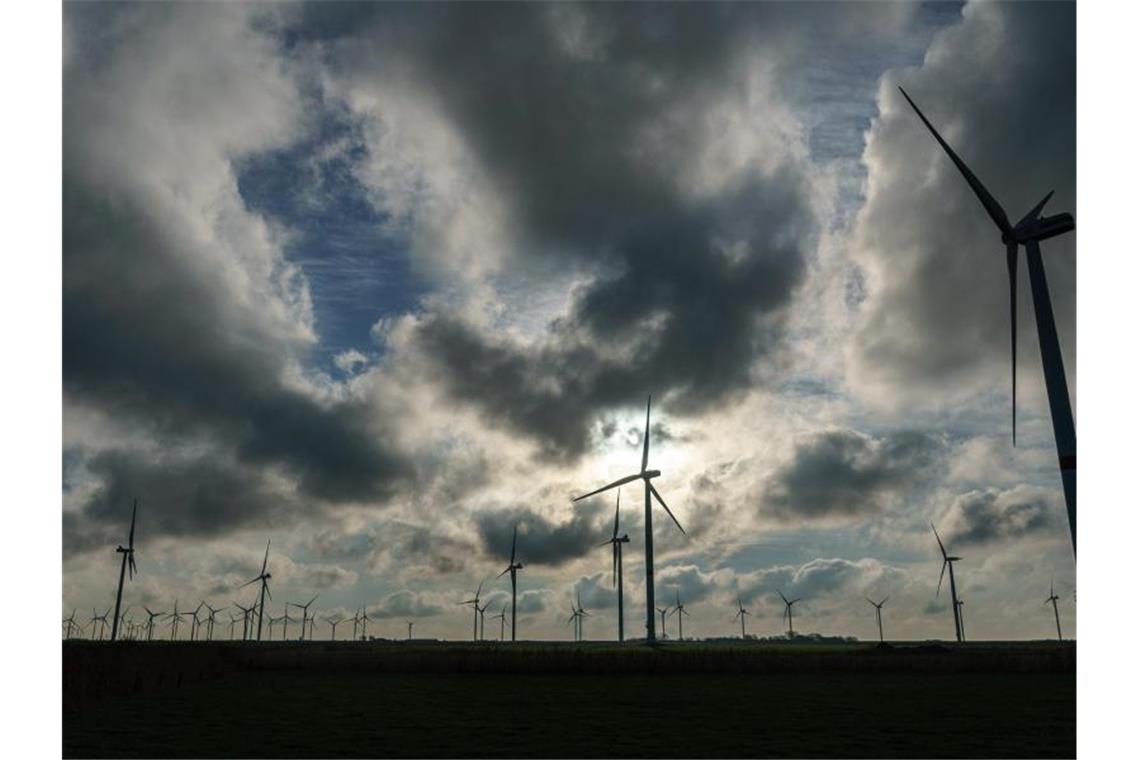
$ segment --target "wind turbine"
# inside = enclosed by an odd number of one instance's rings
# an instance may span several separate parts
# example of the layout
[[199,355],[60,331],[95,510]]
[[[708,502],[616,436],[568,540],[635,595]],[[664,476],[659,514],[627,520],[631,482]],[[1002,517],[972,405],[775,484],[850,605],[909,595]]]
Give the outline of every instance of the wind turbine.
[[678,616],[678,640],[683,640],[683,617],[690,614],[685,610],[684,606],[679,598],[679,589],[676,596],[676,603],[672,613]]
[[477,605],[477,611],[479,618],[479,640],[481,641],[485,639],[485,613],[491,603],[489,601],[480,607]]
[[239,618],[231,613],[230,616],[230,632],[229,639],[233,640],[234,636],[234,632],[236,624]]
[[243,614],[243,634],[242,641],[249,640],[251,623],[250,618],[253,612],[256,608],[256,605],[252,605],[248,607],[243,606],[235,602],[234,605],[237,609],[241,610]]
[[1059,596],[1055,594],[1053,580],[1051,580],[1050,590],[1050,594],[1044,603],[1047,604],[1052,603],[1055,616],[1058,640],[1063,641],[1059,619],[1059,614],[1057,604]]
[[510,561],[506,569],[500,573],[498,577],[502,577],[505,573],[510,573],[510,577],[512,589],[511,598],[512,640],[513,643],[516,639],[516,604],[517,582],[517,571],[523,568],[522,564],[516,562],[517,524],[513,531],[511,556]]
[[123,554],[122,558],[115,605],[115,616],[112,623],[111,640],[116,640],[120,618],[120,609],[125,575],[129,569],[131,580],[136,570],[133,542],[135,530],[135,520],[137,512],[137,499],[135,499],[132,515],[128,544],[126,548],[120,545],[116,548],[116,552]]
[[283,641],[287,640],[287,631],[288,623],[294,620],[288,615],[289,604],[287,603],[284,609],[284,613],[282,617],[283,621]]
[[196,635],[200,622],[198,615],[199,612],[204,605],[204,601],[199,604],[192,612],[187,613],[191,618],[191,627],[190,640],[193,641],[196,639]]
[[408,640],[411,641],[413,632],[414,621],[407,621],[408,631]]
[[302,604],[289,602],[286,606],[286,613],[289,605],[302,609],[301,627],[302,627],[301,635],[299,641],[305,641],[305,634],[306,624],[308,620],[308,610],[311,605],[319,595],[315,595],[309,602],[303,605]]
[[372,618],[368,617],[366,606],[362,606],[361,609],[360,619],[362,639],[367,641],[367,623],[372,622]]
[[338,617],[334,618],[325,617],[326,621],[330,624],[331,628],[331,640],[336,641],[336,628],[339,623],[344,622],[344,619]]
[[182,616],[189,614],[188,612],[178,612],[177,599],[176,599],[173,612],[167,617],[171,622],[171,639],[172,641],[176,639],[178,625],[181,621]]
[[658,607],[657,611],[661,616],[661,639],[667,639],[666,617],[670,609],[669,607]]
[[147,631],[147,641],[151,641],[152,639],[154,623],[155,618],[165,614],[165,611],[155,612],[151,611],[148,607],[144,606],[144,609],[148,616],[148,622],[146,623]]
[[63,623],[67,625],[67,631],[65,635],[65,639],[71,639],[73,632],[78,627],[75,621],[75,616],[77,611],[74,609],[69,618],[64,619]]
[[206,604],[207,609],[210,611],[207,620],[207,640],[211,642],[215,623],[215,618],[217,613],[226,609],[225,607],[216,609],[210,605]]
[[[493,616],[493,619],[497,618],[500,619],[500,641],[505,641],[505,622],[507,605],[505,603],[501,611],[498,615]],[[410,637],[410,626],[409,628],[409,639]]]
[[618,619],[619,641],[624,641],[624,617],[622,571],[622,545],[630,541],[627,533],[618,537],[620,510],[620,487],[617,496],[617,505],[615,509],[615,520],[613,534],[611,538],[604,542],[600,546],[612,545],[613,558],[613,582],[617,589],[618,603]]
[[273,596],[268,591],[268,581],[272,576],[267,571],[267,562],[270,544],[268,539],[260,575],[242,585],[242,587],[247,586],[253,583],[260,581],[260,600],[258,604],[258,614],[257,641],[261,641],[262,623],[263,623],[265,598],[267,594],[271,600]]
[[473,627],[473,641],[478,640],[479,605],[482,582],[481,580],[473,598],[459,603],[461,605],[472,605],[474,610]]
[[865,600],[875,608],[876,612],[876,616],[880,637],[880,643],[884,643],[883,629],[882,624],[882,608],[889,598],[889,596],[877,603],[865,596]]
[[791,639],[794,635],[792,606],[802,599],[798,598],[789,601],[778,589],[778,593],[785,605],[785,610],[784,617],[786,617],[788,621],[788,638]]
[[959,620],[961,628],[962,641],[966,640],[964,616],[964,601],[960,599],[956,602],[959,609]]
[[1041,241],[1075,230],[1075,222],[1071,214],[1065,213],[1044,217],[1039,216],[1052,194],[1052,190],[1015,225],[1011,225],[1003,208],[943,139],[901,86],[900,91],[962,175],[1000,232],[1005,247],[1010,290],[1011,320],[1011,377],[1013,385],[1013,441],[1016,446],[1016,303],[1017,255],[1019,245],[1025,248],[1042,362],[1071,534],[1072,547],[1075,555],[1077,522],[1076,507],[1076,436],[1066,379],[1045,272],[1039,246]]
[[101,615],[97,615],[97,610],[93,609],[93,614],[91,619],[92,625],[92,638],[95,638],[94,632],[95,630],[95,623],[99,623],[99,633],[98,640],[102,641],[107,623],[107,618],[111,611],[110,609]]
[[574,641],[580,641],[579,621],[580,613],[575,607],[573,601],[571,607],[572,611],[571,616],[567,619],[567,624],[574,623]]
[[353,624],[353,640],[357,640],[359,636],[358,635],[360,619],[359,611],[354,611],[354,615],[351,619]]
[[651,480],[661,475],[661,471],[648,469],[648,462],[650,442],[650,417],[651,395],[647,401],[646,425],[643,440],[643,453],[640,472],[627,476],[586,494],[573,498],[572,501],[576,502],[636,480],[642,480],[644,484],[645,524],[645,552],[646,622],[647,640],[651,641],[655,640],[655,621],[653,613],[655,609],[653,563],[652,497],[656,499],[684,535],[685,531],[652,484]]
[[279,616],[275,617],[270,615],[268,619],[268,637],[271,642],[273,639],[273,635],[274,626],[279,622],[283,621],[285,616]]
[[581,601],[580,592],[577,592],[577,606],[578,624],[579,640],[584,642],[584,617],[590,616],[590,613],[586,611]]
[[960,617],[960,607],[957,594],[953,567],[953,563],[962,559],[956,556],[949,556],[935,528],[931,522],[931,527],[936,537],[943,560],[936,595],[940,594],[941,583],[948,567],[949,569],[950,588],[953,608],[956,637],[957,642],[962,642],[964,637]]
[[746,639],[745,626],[745,616],[752,614],[744,608],[740,597],[738,595],[738,610],[733,619],[740,618],[742,639]]

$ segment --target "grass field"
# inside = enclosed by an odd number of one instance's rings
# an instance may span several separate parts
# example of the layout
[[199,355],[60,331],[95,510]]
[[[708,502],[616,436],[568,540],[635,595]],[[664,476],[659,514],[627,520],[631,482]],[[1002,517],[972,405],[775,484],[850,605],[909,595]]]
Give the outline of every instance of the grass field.
[[[724,673],[722,655],[691,646],[686,667],[675,654],[633,649],[563,647],[545,654],[553,666],[535,668],[528,659],[545,651],[541,645],[515,654],[499,649],[483,652],[443,645],[395,651],[352,644],[345,647],[279,647],[276,654],[233,646],[220,652],[229,661],[221,668],[190,666],[188,677],[110,697],[64,700],[64,756],[178,757],[473,756],[556,757],[658,756],[665,757],[1074,757],[1076,749],[1075,672],[1073,650],[1034,650],[1031,646],[928,653],[850,651],[756,651],[726,662],[752,662]],[[87,647],[79,657],[91,660],[83,673],[104,672],[93,663],[106,659],[107,648]],[[186,646],[157,649],[159,659],[187,663]],[[470,667],[457,666],[456,654],[472,658]],[[604,672],[623,661],[620,676]]]

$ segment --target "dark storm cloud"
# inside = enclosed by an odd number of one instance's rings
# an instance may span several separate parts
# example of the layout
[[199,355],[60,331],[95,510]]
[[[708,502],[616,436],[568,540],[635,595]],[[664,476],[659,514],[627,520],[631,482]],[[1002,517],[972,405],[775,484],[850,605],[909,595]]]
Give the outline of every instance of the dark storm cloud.
[[367,612],[370,617],[382,619],[397,618],[414,618],[434,616],[444,612],[444,608],[436,601],[421,593],[409,590],[401,590],[388,595],[376,606],[368,608]]
[[[691,413],[721,402],[750,385],[754,363],[779,348],[785,311],[805,274],[805,256],[816,233],[806,172],[774,145],[769,166],[728,178],[714,191],[696,192],[692,166],[709,139],[707,113],[723,101],[746,102],[749,71],[742,58],[747,44],[775,39],[757,8],[519,6],[510,5],[418,14],[410,29],[390,17],[369,30],[399,48],[408,76],[436,102],[507,209],[514,249],[507,265],[523,269],[551,265],[591,272],[593,279],[574,292],[569,312],[537,346],[502,342],[457,319],[442,314],[422,321],[417,342],[455,397],[481,406],[490,421],[532,434],[547,455],[576,456],[588,446],[588,428],[600,412],[639,401],[650,390],[670,397],[671,409]],[[378,68],[387,60],[382,46],[344,44],[343,60],[365,59]]]
[[[1075,212],[1076,104],[1075,3],[970,3],[961,22],[937,36],[920,68],[887,73],[879,91],[880,116],[869,133],[864,158],[868,171],[868,198],[855,226],[853,252],[866,277],[867,298],[852,349],[859,380],[870,384],[883,399],[916,398],[929,402],[932,392],[972,393],[1009,380],[1008,284],[1000,235],[955,168],[894,87],[901,83],[947,140],[1004,207],[1010,219],[1017,220],[1053,188],[1057,191],[1044,213]],[[1043,242],[1043,254],[1068,371],[1075,372],[1075,234]],[[1019,346],[1025,376],[1034,381],[1037,348],[1024,262],[1020,265]]]
[[86,471],[100,483],[79,513],[64,512],[64,551],[68,555],[112,542],[126,542],[132,506],[136,497],[140,501],[138,530],[148,537],[207,537],[221,535],[237,528],[288,519],[296,514],[298,507],[292,496],[272,490],[254,473],[236,463],[206,455],[189,459],[125,450],[105,450],[84,461]]
[[785,518],[857,517],[877,512],[928,474],[944,452],[946,446],[936,437],[916,432],[891,433],[877,438],[849,430],[832,430],[814,434],[799,441],[791,457],[767,480],[761,509]]
[[[63,85],[67,107],[63,133],[63,385],[69,403],[95,409],[167,447],[188,441],[211,446],[213,454],[187,466],[111,454],[94,457],[107,499],[140,498],[170,505],[162,530],[209,534],[263,516],[265,486],[257,481],[274,469],[296,482],[302,496],[329,502],[386,499],[407,474],[408,466],[385,444],[385,434],[367,422],[376,415],[359,402],[321,400],[296,379],[295,360],[303,357],[308,345],[296,309],[305,300],[298,276],[274,248],[259,219],[245,214],[233,181],[231,160],[291,138],[300,96],[275,59],[270,23],[245,8],[232,6],[205,11],[185,6],[106,9],[106,19],[93,9],[67,15],[69,48]],[[108,518],[105,502],[93,501],[83,508],[87,520]],[[185,69],[171,63],[180,56],[201,63]],[[101,46],[88,45],[94,29],[100,29]],[[201,491],[192,492],[192,478],[200,478]]]
[[952,544],[978,544],[1000,539],[1015,539],[1056,529],[1058,515],[1063,513],[1063,507],[1052,491],[1024,486],[1020,486],[1006,491],[991,489],[971,491],[955,498],[944,518],[947,542]]
[[513,526],[518,525],[517,562],[536,565],[558,565],[587,554],[607,537],[608,510],[598,503],[587,503],[566,505],[567,520],[560,522],[554,522],[526,507],[476,512],[473,517],[485,552],[506,565],[510,557]]

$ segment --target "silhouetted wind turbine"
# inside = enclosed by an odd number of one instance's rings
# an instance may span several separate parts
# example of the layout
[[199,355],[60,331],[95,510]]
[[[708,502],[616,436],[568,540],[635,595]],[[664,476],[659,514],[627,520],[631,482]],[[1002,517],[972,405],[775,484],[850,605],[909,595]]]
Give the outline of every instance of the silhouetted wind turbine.
[[666,607],[662,608],[660,607],[656,610],[661,616],[661,638],[667,638],[666,617],[670,608]]
[[943,560],[936,595],[940,594],[941,583],[948,567],[949,568],[950,588],[952,599],[952,609],[954,613],[956,640],[960,642],[964,639],[960,618],[960,605],[959,605],[953,566],[953,562],[960,561],[960,557],[948,555],[946,550],[935,528],[931,522],[931,527],[936,537]]
[[253,612],[256,608],[256,604],[249,607],[243,606],[235,602],[234,605],[237,609],[241,610],[243,614],[243,641],[248,640],[250,636],[250,629],[251,623],[250,618]]
[[133,509],[128,544],[126,548],[120,545],[116,548],[116,552],[123,554],[122,558],[114,611],[115,615],[112,625],[111,640],[116,640],[120,618],[120,609],[125,575],[129,569],[131,580],[136,570],[133,542],[135,530],[135,520],[137,513],[137,499],[135,499]]
[[574,625],[573,631],[574,639],[576,642],[580,640],[580,629],[579,624],[580,612],[575,607],[573,601],[571,607],[572,611],[571,616],[567,619],[567,624],[573,623]]
[[148,607],[144,606],[144,609],[148,616],[148,622],[146,623],[147,631],[147,641],[151,641],[152,639],[154,623],[155,618],[165,614],[165,611],[155,612],[151,611]]
[[283,621],[283,641],[287,640],[287,631],[288,623],[294,620],[288,613],[289,605],[287,602],[284,609],[284,613],[282,617]]
[[733,619],[740,618],[742,639],[746,639],[745,626],[745,616],[752,614],[744,608],[740,597],[738,595],[738,610]]
[[778,589],[778,593],[785,604],[785,611],[784,615],[788,621],[788,637],[792,639],[794,635],[793,620],[793,615],[792,608],[794,604],[801,600],[800,597],[789,601]]
[[268,591],[268,580],[273,576],[267,570],[267,563],[270,543],[267,539],[267,545],[260,574],[241,586],[243,587],[251,584],[260,581],[260,600],[258,604],[258,614],[257,641],[261,641],[261,636],[264,613],[264,609],[265,599],[267,595],[272,599],[272,595]]
[[407,637],[409,641],[412,639],[414,621],[407,621],[408,631],[408,635]]
[[189,614],[188,612],[178,612],[177,599],[175,601],[173,612],[167,617],[171,622],[171,639],[172,641],[176,639],[178,625],[181,621],[182,616]]
[[882,607],[890,597],[884,597],[884,599],[877,603],[873,601],[869,598],[865,597],[866,601],[874,607],[876,612],[876,616],[880,638],[880,643],[884,643],[882,620]]
[[210,611],[207,620],[207,640],[211,642],[214,629],[216,614],[225,609],[225,607],[216,609],[210,605],[206,604],[207,609]]
[[268,619],[268,637],[271,642],[273,639],[273,635],[274,627],[278,622],[282,622],[285,616],[279,616],[275,617],[270,615]]
[[511,598],[512,638],[512,642],[516,640],[516,604],[517,582],[517,571],[523,568],[522,564],[516,562],[517,524],[513,531],[511,556],[510,561],[506,569],[497,576],[502,577],[505,573],[510,573],[510,577],[512,589]]
[[[505,622],[507,605],[505,603],[501,611],[498,615],[493,616],[493,619],[498,618],[501,624],[500,641],[505,641]],[[409,639],[410,637],[410,628],[409,630]]]
[[571,500],[576,502],[636,480],[642,480],[644,484],[645,524],[645,552],[646,620],[647,640],[651,641],[655,640],[655,621],[653,613],[655,608],[653,562],[652,497],[656,499],[684,535],[683,528],[652,484],[651,480],[661,475],[660,470],[648,470],[648,462],[650,443],[650,415],[651,395],[647,401],[646,426],[643,441],[643,453],[640,472],[628,476]]
[[677,615],[678,621],[678,640],[683,640],[683,617],[689,615],[684,606],[679,598],[679,589],[676,595],[676,602],[672,614]]
[[477,605],[477,611],[479,618],[479,640],[481,641],[485,639],[485,613],[491,603],[489,601],[480,607]]
[[473,627],[473,641],[478,640],[479,609],[479,605],[482,582],[481,580],[473,598],[459,603],[461,605],[472,605],[474,610]]
[[372,622],[372,618],[368,617],[366,606],[362,606],[361,609],[360,616],[361,634],[362,640],[367,640],[367,623]]
[[309,602],[303,605],[302,604],[289,602],[286,606],[286,612],[289,605],[302,609],[301,629],[302,628],[301,634],[299,640],[304,642],[305,638],[305,630],[308,619],[308,610],[311,605],[319,595],[315,595]]
[[190,640],[192,641],[196,640],[197,631],[200,624],[198,613],[204,605],[204,601],[199,604],[192,612],[186,614],[190,615],[191,621],[191,625]]
[[338,624],[345,621],[339,617],[333,618],[326,617],[326,622],[330,623],[331,629],[331,640],[336,641],[336,628]]
[[580,642],[584,640],[584,618],[590,616],[590,612],[586,611],[581,601],[580,592],[577,592],[577,606],[579,638]]
[[229,637],[232,641],[234,637],[234,632],[236,624],[239,618],[231,613],[230,616],[231,619],[230,624],[230,633]]
[[1045,272],[1039,246],[1041,241],[1075,230],[1075,221],[1068,212],[1041,218],[1040,213],[1052,195],[1052,190],[1015,225],[1011,225],[1003,208],[943,139],[901,86],[900,91],[965,179],[1000,232],[1002,241],[1006,248],[1006,261],[1009,278],[1011,314],[1011,374],[1013,382],[1013,439],[1016,446],[1016,294],[1018,245],[1025,247],[1043,368],[1071,533],[1072,547],[1076,554],[1076,444],[1075,429],[1064,369]]
[[74,609],[69,618],[64,619],[63,623],[67,625],[67,630],[65,636],[66,640],[72,637],[74,630],[78,627],[75,621],[75,616],[78,611]]
[[1047,604],[1052,603],[1054,612],[1058,639],[1059,641],[1063,641],[1059,619],[1059,614],[1057,604],[1059,596],[1055,594],[1053,581],[1051,579],[1050,594],[1044,603]]
[[620,487],[617,496],[617,504],[615,508],[615,518],[613,534],[611,538],[601,544],[601,546],[611,545],[613,557],[613,582],[617,589],[618,603],[618,619],[619,641],[624,641],[624,616],[622,570],[622,545],[631,541],[626,533],[618,537],[620,510]]
[[110,609],[101,615],[97,615],[97,611],[93,607],[92,626],[92,638],[95,638],[94,632],[95,628],[95,623],[99,622],[99,633],[98,640],[102,641],[107,623],[107,618],[111,611]]

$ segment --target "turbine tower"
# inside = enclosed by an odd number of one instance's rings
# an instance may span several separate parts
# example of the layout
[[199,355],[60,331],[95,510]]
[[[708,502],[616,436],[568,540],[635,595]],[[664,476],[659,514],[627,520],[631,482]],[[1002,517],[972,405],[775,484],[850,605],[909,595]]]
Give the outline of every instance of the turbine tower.
[[882,608],[889,598],[890,597],[884,597],[884,599],[877,603],[873,601],[869,598],[865,597],[866,601],[874,607],[876,612],[876,617],[880,638],[880,643],[884,643],[883,629],[882,624]]
[[746,639],[745,624],[745,616],[752,614],[744,608],[740,597],[738,595],[738,610],[733,619],[740,618],[742,639]]
[[409,642],[412,638],[413,632],[414,621],[407,621],[408,631],[408,638]]
[[788,638],[790,639],[794,637],[793,618],[793,613],[792,608],[794,604],[801,600],[800,597],[789,601],[778,589],[778,593],[785,605],[785,611],[784,615],[788,622]]
[[942,581],[948,567],[949,569],[950,588],[953,608],[956,637],[957,642],[963,641],[963,632],[960,617],[960,610],[953,567],[953,562],[960,561],[960,557],[948,555],[946,550],[935,528],[931,522],[931,527],[936,537],[943,560],[936,595],[940,592]]
[[1075,223],[1071,214],[1065,213],[1044,217],[1039,216],[1052,195],[1052,190],[1015,225],[1011,225],[1003,208],[943,139],[901,86],[900,91],[962,175],[1000,232],[1002,242],[1006,248],[1006,259],[1009,281],[1011,316],[1011,374],[1013,386],[1013,441],[1016,446],[1016,307],[1017,259],[1019,245],[1025,248],[1041,356],[1071,534],[1072,547],[1075,555],[1077,523],[1076,506],[1076,436],[1066,379],[1039,242],[1075,230]]
[[261,637],[264,614],[264,609],[265,599],[267,594],[271,600],[272,596],[268,589],[268,581],[272,576],[267,571],[267,563],[270,544],[270,540],[267,540],[267,545],[260,574],[243,585],[243,587],[251,584],[260,581],[260,588],[259,601],[257,606],[258,614],[257,636],[255,640],[260,641]]
[[126,548],[120,545],[116,548],[116,552],[123,554],[122,558],[114,611],[115,615],[112,624],[111,641],[116,641],[120,619],[120,610],[125,575],[129,569],[131,580],[136,570],[133,542],[134,538],[137,509],[137,499],[135,499],[133,509],[128,544]]
[[619,642],[624,640],[624,615],[622,569],[622,545],[629,542],[628,534],[618,536],[620,512],[620,487],[617,496],[617,505],[615,509],[615,518],[613,534],[611,538],[604,542],[600,546],[612,545],[613,559],[613,582],[617,589],[618,607],[618,622]]
[[1055,616],[1056,627],[1057,631],[1058,641],[1063,641],[1059,619],[1057,603],[1059,596],[1055,594],[1053,581],[1051,579],[1050,594],[1044,603],[1047,604],[1052,603]]
[[650,443],[650,418],[651,396],[647,399],[646,425],[643,440],[643,453],[640,472],[627,476],[586,494],[573,498],[572,501],[576,502],[636,480],[642,480],[644,484],[645,528],[645,555],[646,625],[647,641],[656,640],[654,612],[655,608],[653,561],[652,497],[656,499],[677,526],[681,533],[686,534],[683,528],[652,484],[651,480],[661,475],[661,471],[648,469],[648,463]]
[[517,571],[523,568],[522,563],[516,563],[517,524],[514,529],[512,540],[511,558],[506,569],[499,574],[497,578],[509,572],[510,576],[512,590],[511,595],[512,642],[516,641],[516,605],[517,583]]

